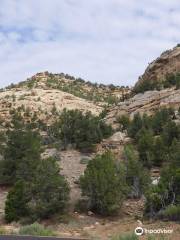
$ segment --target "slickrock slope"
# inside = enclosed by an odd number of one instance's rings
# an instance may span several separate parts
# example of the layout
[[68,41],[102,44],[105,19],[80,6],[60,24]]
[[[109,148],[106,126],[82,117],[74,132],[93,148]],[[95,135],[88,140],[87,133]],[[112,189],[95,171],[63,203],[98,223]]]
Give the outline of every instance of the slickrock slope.
[[176,109],[178,109],[180,105],[180,90],[176,90],[173,88],[169,88],[171,89],[166,89],[159,91],[148,91],[143,94],[138,94],[136,95],[132,98],[124,102],[119,103],[116,107],[111,107],[109,112],[106,118],[106,122],[112,124],[116,122],[117,117],[126,114],[130,115],[132,118],[134,114],[138,112],[142,114],[144,113],[151,114],[156,110],[161,107],[172,107]]
[[7,121],[11,119],[9,117],[12,110],[20,108],[24,110],[22,112],[28,111],[29,117],[33,117],[35,113],[37,118],[41,120],[47,124],[50,124],[53,119],[55,115],[55,111],[60,112],[65,108],[69,110],[73,109],[77,109],[83,111],[83,112],[90,111],[95,115],[99,115],[102,111],[105,105],[109,104],[113,104],[118,102],[122,99],[127,98],[131,91],[128,87],[119,87],[111,85],[106,85],[87,82],[80,78],[75,78],[67,74],[54,74],[47,72],[37,73],[37,74],[23,82],[16,84],[12,84],[4,89],[0,89],[0,118],[1,122],[5,120]]
[[9,86],[8,88],[13,88],[15,87],[29,89],[40,88],[48,90],[52,89],[56,89],[60,90],[64,92],[70,93],[77,97],[96,102],[106,103],[110,103],[116,102],[122,99],[127,98],[131,91],[132,90],[128,87],[121,86],[114,86],[113,84],[107,85],[88,82],[80,78],[76,78],[67,74],[62,73],[58,74],[54,74],[47,72],[41,72],[43,73],[38,73],[25,81],[15,85],[14,84]]
[[150,63],[145,72],[140,78],[139,76],[139,81],[136,83],[135,88],[135,89],[146,82],[149,82],[150,84],[160,82],[162,82],[166,80],[167,75],[172,74],[172,73],[175,74],[180,72],[180,47],[179,45],[171,50],[170,50],[163,52],[160,57],[159,57],[154,61],[151,63]]
[[102,111],[102,107],[94,104],[94,103],[81,98],[76,97],[71,94],[58,90],[52,89],[48,90],[46,89],[38,88],[31,90],[18,88],[16,89],[7,90],[0,93],[0,119],[8,119],[10,115],[10,111],[19,107],[23,107],[27,110],[28,109],[30,115],[37,114],[38,118],[47,122],[51,120],[53,113],[53,108],[60,112],[65,108],[69,109],[76,109],[80,110],[84,112],[87,111],[91,111],[94,115],[98,115]]

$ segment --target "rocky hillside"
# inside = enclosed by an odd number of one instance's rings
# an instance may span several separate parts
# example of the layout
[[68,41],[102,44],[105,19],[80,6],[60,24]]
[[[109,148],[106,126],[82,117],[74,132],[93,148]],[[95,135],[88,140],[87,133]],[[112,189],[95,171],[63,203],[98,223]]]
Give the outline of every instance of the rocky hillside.
[[[104,109],[108,111],[105,119],[108,124],[118,128],[113,134],[106,138],[96,142],[96,147],[93,152],[75,150],[71,143],[66,149],[59,147],[61,143],[58,139],[46,139],[47,134],[43,128],[39,128],[43,137],[43,152],[40,156],[44,159],[51,157],[55,158],[60,166],[61,172],[68,181],[70,188],[70,192],[69,211],[67,217],[66,215],[56,219],[44,221],[47,225],[51,224],[58,234],[64,237],[76,237],[99,239],[108,239],[115,234],[133,231],[139,225],[146,224],[148,229],[152,229],[158,226],[167,228],[170,224],[174,231],[172,237],[173,240],[178,239],[180,230],[178,224],[168,222],[164,223],[160,222],[148,222],[135,221],[135,219],[143,219],[143,214],[145,201],[145,197],[138,199],[128,198],[124,201],[120,217],[110,218],[100,217],[93,212],[89,211],[81,211],[77,203],[81,198],[81,190],[79,186],[79,178],[84,172],[89,161],[94,158],[96,154],[101,154],[109,150],[113,152],[117,160],[127,162],[125,155],[124,146],[129,143],[134,144],[133,136],[127,135],[127,131],[120,128],[117,120],[119,116],[126,114],[133,118],[134,114],[138,112],[142,114],[146,112],[149,116],[161,107],[172,107],[179,111],[180,103],[180,90],[177,85],[180,70],[174,70],[172,62],[175,58],[177,62],[176,65],[180,67],[180,58],[178,59],[178,54],[180,57],[180,48],[177,47],[172,50],[162,54],[159,59],[155,61],[149,66],[136,85],[134,89],[136,93],[130,99],[131,90],[128,88],[93,84],[80,79],[76,79],[68,75],[61,74],[39,73],[27,80],[16,85],[12,85],[0,91],[0,132],[2,126],[5,127],[11,115],[15,109],[22,112],[25,119],[34,118],[41,120],[41,123],[51,124],[56,117],[64,108],[70,109],[77,109],[83,112],[91,111],[93,115],[99,115]],[[13,232],[18,233],[21,224],[6,224],[4,220],[4,212],[5,200],[9,189],[4,186],[0,188],[0,223],[8,233]],[[160,169],[159,165],[153,165],[150,174],[153,184],[157,185],[160,178]],[[173,111],[172,121],[180,121],[180,114],[174,117]],[[157,139],[157,135],[152,135],[152,146]],[[156,152],[149,151],[147,146],[147,152],[155,155]],[[163,76],[168,76],[162,85]],[[79,130],[81,125],[76,125],[75,129]],[[133,159],[137,151],[132,151]],[[136,175],[142,176],[137,170]],[[166,149],[171,149],[168,145]],[[139,163],[138,170],[141,166]]]
[[153,89],[161,90],[161,89],[170,87],[174,85],[178,85],[179,88],[180,84],[180,80],[179,76],[180,70],[180,45],[177,45],[176,47],[171,50],[166,51],[161,54],[156,60],[149,64],[149,65],[142,76],[140,76],[138,81],[136,84],[134,89],[136,93],[139,92],[143,92],[147,90],[155,90]]
[[67,74],[62,73],[60,74],[54,74],[47,72],[41,72],[43,73],[38,73],[34,76],[28,79],[27,80],[16,85],[13,84],[8,87],[8,89],[15,88],[22,88],[29,89],[40,88],[46,90],[54,89],[69,93],[77,97],[91,101],[96,102],[107,103],[111,104],[116,103],[128,97],[131,91],[128,87],[124,87],[114,86],[113,84],[107,85],[88,82],[80,78],[76,78]]
[[108,103],[108,114],[106,118],[107,123],[114,124],[119,115],[130,114],[131,117],[137,112],[150,114],[161,106],[172,107],[178,109],[180,104],[180,47],[179,45],[174,48],[165,52],[148,66],[143,75],[140,77],[133,90],[135,96],[129,97],[132,93],[131,89],[127,87],[120,87],[112,85],[106,85],[87,82],[80,78],[75,78],[66,74],[54,74],[47,72],[38,73],[25,81],[15,85],[13,84],[6,88],[1,90],[0,95],[0,119],[7,119],[13,109],[24,109],[31,115],[36,114],[40,120],[49,123],[53,118],[54,112],[61,112],[64,108],[71,109],[78,109],[82,111],[91,111],[94,115],[98,115]]
[[109,112],[106,118],[107,123],[111,123],[112,124],[116,123],[117,118],[122,115],[130,115],[131,119],[134,115],[134,114],[138,112],[142,114],[145,113],[150,115],[154,112],[161,107],[172,107],[178,110],[180,106],[180,90],[176,90],[173,88],[170,88],[159,91],[155,90],[156,91],[146,91],[146,92],[142,94],[140,93],[135,95],[135,96],[128,100],[124,102],[119,103],[118,105],[109,109]]
[[1,121],[8,120],[11,113],[15,108],[24,112],[25,116],[29,116],[33,117],[34,115],[44,122],[49,123],[53,120],[53,116],[55,112],[61,112],[65,107],[69,110],[73,109],[77,109],[83,111],[83,112],[90,111],[95,115],[97,115],[101,112],[103,108],[99,105],[81,98],[76,97],[73,95],[59,90],[53,89],[45,89],[38,87],[31,90],[29,89],[16,87],[18,88],[14,88],[8,89],[0,93],[0,117]]
[[119,87],[112,85],[95,84],[95,83],[86,82],[82,79],[79,78],[77,79],[69,75],[61,73],[62,74],[54,74],[47,72],[39,73],[23,82],[16,84],[12,84],[4,89],[0,89],[0,121],[8,120],[11,113],[14,109],[24,112],[24,116],[28,115],[32,117],[36,116],[37,118],[41,120],[47,124],[50,124],[53,119],[52,115],[56,112],[61,112],[65,107],[69,110],[73,109],[77,109],[84,112],[91,111],[95,115],[99,115],[103,110],[105,105],[114,105],[128,97],[131,91],[128,87]]
[[180,106],[180,45],[172,49],[161,54],[161,56],[151,63],[147,68],[142,76],[140,77],[133,90],[134,96],[124,101],[119,103],[115,106],[110,106],[108,115],[106,118],[107,123],[116,124],[116,120],[120,115],[128,114],[131,118],[136,112],[151,114],[155,111],[161,107],[172,107],[178,110]]

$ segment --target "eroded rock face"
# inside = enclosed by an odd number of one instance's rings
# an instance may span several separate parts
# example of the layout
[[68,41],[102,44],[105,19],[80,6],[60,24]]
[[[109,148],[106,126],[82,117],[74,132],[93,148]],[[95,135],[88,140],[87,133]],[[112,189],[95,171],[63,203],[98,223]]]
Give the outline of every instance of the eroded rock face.
[[[51,124],[55,117],[55,110],[59,113],[65,108],[69,110],[76,109],[85,112],[89,111],[96,116],[100,114],[104,108],[104,106],[108,104],[108,98],[113,98],[109,100],[117,99],[118,101],[123,98],[124,98],[130,94],[131,89],[127,87],[120,87],[111,85],[95,84],[87,82],[82,79],[76,79],[71,76],[63,74],[52,74],[48,72],[41,72],[43,73],[38,73],[25,81],[18,84],[12,84],[4,89],[0,89],[0,122],[6,122],[10,121],[11,114],[12,110],[23,109],[22,111],[28,110],[29,118],[34,116],[34,113],[37,118],[48,125]],[[27,117],[22,115],[27,121],[30,121]]]
[[[67,74],[62,73],[58,74],[49,73],[48,71],[44,72],[38,73],[25,81],[21,82],[17,84],[12,84],[5,89],[10,89],[19,88],[20,90],[25,89],[39,89],[39,88],[47,90],[55,89],[60,90],[64,92],[69,93],[77,97],[96,102],[96,106],[98,104],[103,105],[108,103],[112,104],[125,98],[129,96],[131,92],[131,88],[123,86],[115,86],[112,84],[108,85],[93,83],[88,81],[88,82],[80,78],[76,78]],[[0,89],[1,92],[4,89]]]
[[119,103],[116,107],[111,107],[109,112],[106,118],[106,122],[110,124],[115,124],[117,117],[122,116],[120,115],[128,114],[132,119],[134,115],[134,114],[138,112],[141,114],[145,113],[150,115],[151,114],[158,109],[162,107],[172,107],[176,109],[180,108],[180,90],[175,90],[175,88],[168,88],[170,89],[166,89],[159,91],[148,91],[142,94],[138,94],[136,95],[132,98],[124,102]]
[[173,73],[174,74],[180,72],[180,47],[176,47],[171,50],[166,51],[161,54],[161,56],[151,63],[149,65],[145,71],[145,72],[140,78],[139,76],[139,81],[136,83],[135,88],[147,81],[151,83],[156,82],[162,82],[166,80],[166,76]]
[[113,153],[116,159],[117,160],[121,160],[123,157],[124,149],[124,145],[131,142],[131,140],[124,132],[116,131],[112,136],[108,138],[103,140],[100,144],[97,145],[97,150],[96,148],[97,154],[102,154],[109,150]]
[[30,115],[36,113],[39,119],[45,122],[50,124],[53,119],[53,111],[54,107],[59,113],[65,108],[69,110],[77,109],[83,112],[89,111],[95,115],[99,115],[103,109],[101,106],[96,105],[92,102],[81,98],[75,97],[74,95],[58,90],[52,89],[48,90],[40,88],[37,88],[33,90],[23,89],[15,89],[7,90],[3,92],[0,92],[0,119],[7,121],[10,117],[10,111],[14,109],[18,109],[18,107],[24,107],[25,109],[29,109]]
[[[108,116],[106,118],[106,122],[113,125],[116,129],[116,118],[124,114],[129,115],[131,119],[137,111],[141,114],[146,113],[151,114],[158,109],[162,107],[172,107],[178,109],[180,105],[180,91],[175,86],[164,89],[162,83],[167,81],[167,76],[173,74],[180,73],[180,44],[178,46],[161,54],[161,56],[151,63],[150,63],[145,72],[139,79],[134,88],[134,92],[141,92],[140,89],[146,92],[137,94],[133,97],[123,102],[120,102],[116,107],[112,106],[109,110]],[[147,86],[157,86],[156,85],[163,87],[157,90],[146,91]],[[153,90],[157,87],[152,87]],[[142,87],[146,86],[144,89]]]

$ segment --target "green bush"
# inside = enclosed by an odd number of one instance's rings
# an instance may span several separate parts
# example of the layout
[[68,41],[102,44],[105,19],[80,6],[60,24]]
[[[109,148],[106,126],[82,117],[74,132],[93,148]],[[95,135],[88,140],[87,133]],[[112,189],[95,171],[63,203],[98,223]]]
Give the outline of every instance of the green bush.
[[[161,213],[170,215],[169,218],[173,220],[178,219],[176,212],[180,203],[180,189],[179,185],[180,179],[180,125],[175,121],[176,117],[175,111],[171,108],[161,108],[151,116],[144,114],[142,117],[139,113],[135,114],[133,120],[129,121],[125,116],[119,120],[127,130],[128,134],[133,140],[135,150],[133,154],[132,148],[128,146],[125,147],[124,155],[125,159],[126,179],[128,185],[132,192],[133,186],[136,186],[135,192],[140,194],[144,193],[146,198],[145,213],[146,216],[155,218],[162,215]],[[160,179],[158,185],[146,184],[146,176],[141,174],[147,168],[160,167],[163,166],[160,173]],[[169,210],[168,206],[172,204],[176,206]],[[139,162],[144,165],[138,169]],[[169,81],[173,82],[173,78],[169,78]],[[141,190],[139,193],[140,187],[142,186]],[[139,157],[139,161],[137,161]]]
[[136,115],[135,113],[133,120],[132,119],[131,123],[128,128],[128,135],[133,138],[135,138],[137,134],[141,129],[143,127],[143,123],[141,115],[138,113]]
[[42,225],[37,223],[33,223],[33,224],[25,226],[22,226],[19,231],[19,235],[23,235],[36,236],[56,236],[56,235],[51,229],[47,228],[46,228]]
[[6,234],[6,230],[2,227],[0,227],[0,235],[5,235]]
[[65,209],[66,209],[69,198],[69,187],[67,182],[64,176],[60,175],[59,171],[59,167],[55,160],[51,158],[45,160],[41,160],[36,170],[35,176],[28,190],[31,194],[30,200],[28,204],[30,211],[30,217],[33,220],[48,218],[57,213],[64,213]]
[[65,178],[60,173],[59,165],[57,164],[55,159],[50,158],[45,160],[41,158],[41,143],[39,135],[36,131],[32,130],[28,124],[24,124],[18,114],[12,121],[14,128],[8,131],[7,142],[4,156],[4,160],[1,161],[0,177],[1,183],[9,183],[12,187],[8,194],[5,206],[5,218],[7,222],[17,221],[26,219],[31,222],[40,219],[48,218],[55,214],[64,212],[68,202],[69,196],[69,187]]
[[162,189],[158,186],[154,186],[154,185],[148,188],[145,193],[146,200],[145,205],[144,215],[151,218],[154,217],[156,217],[157,213],[161,210],[162,206],[162,199],[164,196],[164,189]]
[[51,132],[53,136],[57,141],[61,140],[64,147],[65,149],[68,145],[72,145],[78,149],[82,151],[90,151],[94,149],[94,145],[99,142],[104,138],[108,137],[112,134],[112,130],[111,126],[106,125],[103,120],[99,117],[97,117],[93,116],[90,112],[86,112],[85,114],[78,110],[68,110],[64,109],[64,110],[60,116],[59,120],[52,126]]
[[152,128],[156,135],[157,134],[158,134],[162,132],[163,128],[166,124],[168,122],[171,120],[172,110],[172,109],[163,108],[159,110],[155,113],[155,114],[152,119]]
[[88,158],[83,157],[85,158],[81,158],[80,163],[83,164],[89,164],[87,163],[91,160]]
[[[180,139],[180,128],[173,120],[175,116],[174,114],[174,110],[170,108],[162,108],[157,111],[153,116],[149,116],[145,114],[142,117],[139,113],[135,114],[133,120],[128,123],[129,126],[127,128],[128,135],[134,139],[140,156],[140,159],[146,167],[160,166],[169,159],[170,159],[169,155],[169,151],[174,140]],[[124,116],[122,120],[126,119]]]
[[167,207],[159,216],[161,218],[166,219],[164,220],[175,221],[179,221],[180,219],[180,205],[171,205]]
[[5,218],[7,222],[17,221],[23,218],[28,218],[33,221],[40,219],[48,218],[57,213],[63,213],[67,205],[69,197],[69,188],[67,183],[64,177],[59,174],[59,168],[54,159],[49,158],[45,160],[41,160],[37,166],[34,174],[34,178],[29,182],[20,181],[15,184],[12,189],[8,194],[6,203],[5,208]]
[[119,117],[118,117],[117,121],[120,125],[120,128],[123,132],[123,130],[127,130],[128,129],[130,124],[130,120],[128,115],[123,115]]
[[163,138],[160,136],[158,136],[154,138],[152,150],[153,154],[152,159],[152,163],[155,167],[156,166],[160,167],[163,163],[164,162],[166,162],[168,157],[167,154],[167,147],[164,143]]
[[88,213],[86,212],[89,210],[88,201],[87,199],[79,199],[76,204],[75,207],[75,211],[84,213]]
[[139,159],[139,156],[133,145],[126,145],[124,148],[124,161],[126,177],[126,182],[129,188],[129,194],[127,194],[131,197],[137,198],[141,197],[143,193],[150,183],[150,178],[147,170],[143,168],[143,166]]
[[102,215],[110,215],[117,214],[121,206],[125,196],[126,188],[126,183],[124,173],[124,169],[121,168],[119,164],[116,163],[113,156],[110,152],[106,152],[105,154],[101,155],[97,155],[93,160],[89,162],[83,176],[82,175],[80,179],[80,183],[83,195],[87,196],[89,200],[89,205],[91,210],[96,212]]
[[7,222],[18,221],[20,218],[25,217],[28,213],[27,201],[28,201],[25,191],[25,183],[22,181],[18,181],[10,191],[8,194],[7,199],[5,205],[5,218]]
[[140,158],[141,162],[142,160],[143,165],[150,168],[152,166],[153,154],[153,136],[152,132],[143,128],[139,131],[138,137],[138,141],[137,146]]
[[[159,182],[158,185],[152,186],[148,189],[147,190],[145,194],[146,198],[145,211],[145,215],[151,217],[156,217],[164,219],[170,219],[175,221],[177,220],[178,221],[180,215],[178,215],[180,210],[180,190],[179,186],[180,178],[180,169],[177,165],[173,166],[174,162],[170,165],[165,167],[161,170],[161,177]],[[174,205],[171,204],[173,203]]]
[[30,125],[26,125],[21,117],[18,113],[14,114],[11,124],[14,128],[7,131],[7,139],[6,146],[4,152],[4,159],[2,165],[1,174],[5,178],[1,180],[3,184],[13,184],[17,181],[22,179],[23,180],[31,181],[33,177],[36,167],[40,158],[41,148],[41,141],[39,133],[30,129]]

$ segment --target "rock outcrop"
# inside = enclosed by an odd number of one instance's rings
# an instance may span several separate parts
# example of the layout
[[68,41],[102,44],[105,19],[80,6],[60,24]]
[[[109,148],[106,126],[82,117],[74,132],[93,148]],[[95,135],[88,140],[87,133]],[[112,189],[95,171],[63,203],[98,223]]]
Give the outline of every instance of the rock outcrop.
[[83,112],[90,111],[95,115],[99,115],[99,114],[103,109],[102,107],[97,105],[90,101],[80,98],[76,97],[73,95],[59,90],[51,89],[49,90],[40,88],[32,89],[32,90],[20,88],[18,89],[12,89],[4,91],[5,92],[0,92],[0,120],[8,120],[10,117],[10,112],[14,109],[18,109],[20,106],[27,110],[28,109],[30,115],[36,114],[38,118],[47,123],[51,123],[51,120],[53,120],[53,111],[61,112],[65,108],[69,110],[73,109],[77,109],[83,111]]
[[[161,107],[172,107],[179,110],[180,104],[180,90],[177,86],[177,82],[175,83],[168,82],[169,85],[167,85],[167,80],[168,76],[175,76],[175,81],[177,81],[177,77],[180,72],[180,45],[176,46],[176,47],[161,54],[161,56],[151,63],[149,65],[142,76],[139,79],[134,88],[134,92],[141,92],[128,99],[123,102],[118,103],[117,106],[111,106],[108,114],[106,118],[106,122],[112,124],[116,127],[116,119],[120,116],[126,114],[132,118],[137,111],[141,114],[146,113],[151,115],[155,111]],[[166,85],[164,84],[166,81]]]
[[106,122],[111,124],[115,124],[117,118],[122,115],[126,115],[126,114],[130,116],[130,118],[133,118],[134,114],[138,112],[141,114],[145,113],[150,115],[154,113],[153,112],[162,107],[172,107],[176,109],[180,108],[180,90],[175,90],[175,88],[168,88],[170,89],[166,89],[159,91],[148,91],[142,94],[141,93],[136,95],[128,100],[125,101],[120,103],[116,106],[109,109],[109,112],[106,118]]
[[110,150],[114,155],[117,160],[118,160],[122,159],[123,155],[124,145],[131,142],[131,140],[124,132],[116,131],[112,136],[108,138],[103,140],[100,144],[97,145],[96,151],[98,154],[102,154],[108,150]]
[[160,57],[159,56],[156,60],[149,64],[149,65],[142,76],[140,76],[138,81],[135,85],[135,89],[146,82],[149,82],[149,84],[158,83],[156,82],[161,82],[165,81],[167,76],[172,73],[175,74],[180,72],[180,47],[179,45],[171,50],[170,50],[163,52]]
[[[94,115],[99,115],[107,104],[113,105],[116,102],[118,102],[122,99],[126,98],[130,93],[131,89],[127,87],[121,87],[110,85],[99,84],[88,82],[80,78],[75,78],[67,74],[54,74],[47,72],[38,73],[25,81],[21,82],[17,84],[12,84],[4,89],[0,89],[0,121],[3,122],[4,120],[4,126],[11,118],[11,112],[16,109],[23,108],[23,113],[27,110],[30,118],[32,118],[35,114],[38,119],[42,121],[48,125],[51,124],[54,119],[55,111],[59,113],[65,108],[69,110],[73,109],[77,109],[83,112],[90,111]],[[23,116],[26,118],[25,113]],[[29,121],[28,117],[26,121]]]
[[88,81],[88,82],[80,78],[76,78],[67,74],[62,73],[58,74],[53,74],[46,71],[47,72],[44,72],[38,73],[25,81],[15,85],[13,84],[12,84],[6,88],[9,89],[19,88],[24,89],[34,89],[39,88],[47,90],[56,89],[69,93],[77,97],[84,98],[82,99],[93,101],[97,103],[101,103],[101,104],[118,102],[123,99],[128,97],[131,91],[132,90],[128,87],[120,86],[115,86],[112,84],[108,85],[93,83]]

